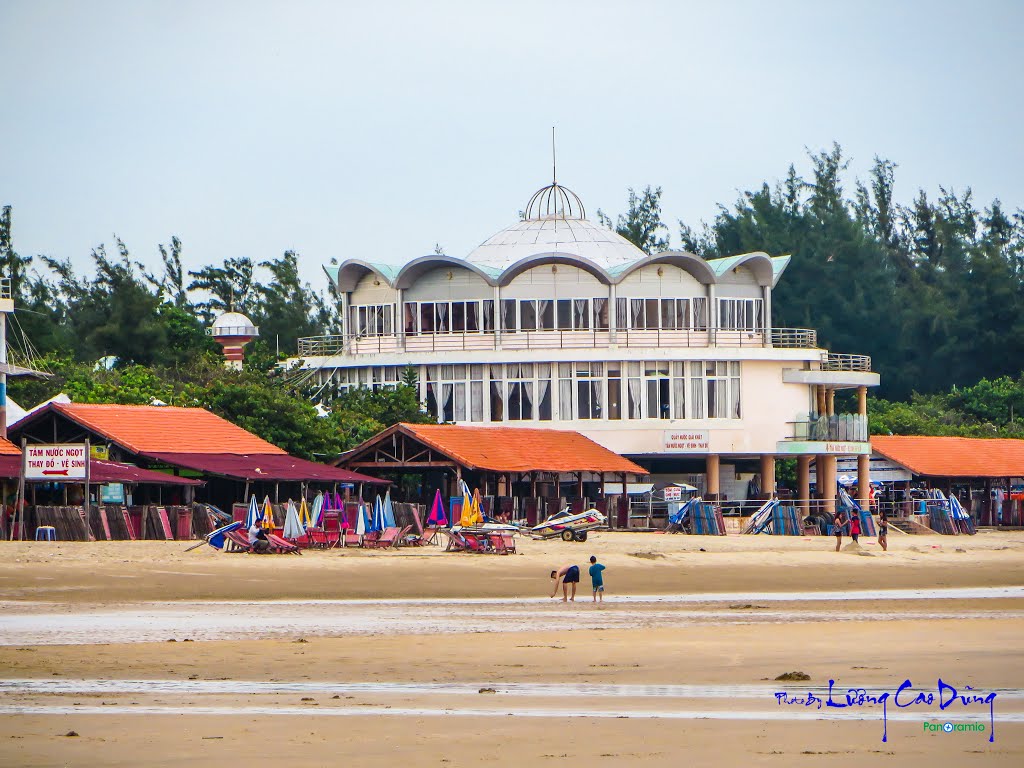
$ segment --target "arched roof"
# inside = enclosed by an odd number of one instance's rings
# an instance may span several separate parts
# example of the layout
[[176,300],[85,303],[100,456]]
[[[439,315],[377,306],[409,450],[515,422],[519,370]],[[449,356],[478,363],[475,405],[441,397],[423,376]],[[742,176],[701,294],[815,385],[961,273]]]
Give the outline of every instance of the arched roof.
[[700,257],[688,252],[670,250],[646,257],[615,272],[615,282],[620,283],[636,270],[648,265],[661,264],[669,264],[677,267],[689,273],[699,282],[705,285],[716,283],[716,275],[708,263]]
[[433,254],[417,258],[409,262],[401,268],[393,282],[394,288],[403,289],[410,288],[418,278],[430,270],[446,266],[466,269],[477,274],[491,286],[496,285],[500,273],[477,265],[460,258],[436,254]]
[[500,285],[504,286],[509,284],[515,277],[532,268],[552,264],[564,264],[574,266],[592,275],[602,283],[607,285],[613,281],[610,275],[600,265],[572,253],[548,252],[528,256],[509,266],[501,273]]
[[335,270],[325,267],[325,271],[334,279],[340,291],[353,291],[361,279],[368,274],[374,274],[391,288],[400,268],[390,265],[369,262],[358,259],[349,259]]
[[706,262],[718,278],[743,265],[753,273],[760,286],[772,286],[775,281],[775,272],[772,259],[765,252],[751,252],[718,259],[711,260]]

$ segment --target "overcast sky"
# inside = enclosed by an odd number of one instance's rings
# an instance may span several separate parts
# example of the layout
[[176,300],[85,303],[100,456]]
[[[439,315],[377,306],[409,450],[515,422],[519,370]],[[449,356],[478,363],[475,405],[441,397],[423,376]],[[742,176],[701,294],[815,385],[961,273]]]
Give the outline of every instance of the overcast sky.
[[981,205],[998,196],[1011,210],[1024,205],[1024,149],[1021,142],[1024,2],[599,2],[295,2],[193,2],[0,0],[0,204],[14,205],[15,245],[22,254],[45,253],[87,267],[91,248],[119,234],[142,262],[157,261],[157,245],[179,235],[190,268],[241,255],[264,261],[292,248],[300,253],[304,276],[322,288],[320,264],[352,257],[400,263],[432,251],[436,242],[457,257],[515,220],[533,191],[551,181],[550,129],[558,126],[558,179],[580,195],[589,213],[623,211],[629,186],[662,185],[665,218],[678,245],[677,219],[696,225],[745,189],[784,176],[790,161],[807,170],[806,153],[839,142],[852,160],[850,174],[863,176],[876,154],[897,162],[897,197],[908,201],[918,188],[972,187]]

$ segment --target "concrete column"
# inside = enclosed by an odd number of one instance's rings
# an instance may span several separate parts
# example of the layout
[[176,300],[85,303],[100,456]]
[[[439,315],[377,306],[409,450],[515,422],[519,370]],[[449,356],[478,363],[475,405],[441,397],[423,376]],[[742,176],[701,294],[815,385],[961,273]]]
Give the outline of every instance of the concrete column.
[[406,345],[404,298],[404,289],[397,289],[397,303],[394,317],[393,318],[394,327],[393,329],[398,339],[398,344],[400,349],[404,350]]
[[827,415],[831,416],[835,415],[835,389],[829,389],[826,396],[827,398]]
[[860,454],[857,460],[858,490],[858,503],[862,509],[868,509],[870,477],[870,454]]
[[816,385],[817,415],[821,416],[826,414],[827,407],[826,400],[827,401],[825,387],[822,385]]
[[501,295],[500,286],[496,285],[494,288],[494,327],[493,331],[494,349],[501,349],[501,339],[502,335],[501,320]]
[[718,313],[715,284],[707,284],[707,299],[708,303],[707,312],[708,330],[710,343],[714,343],[715,336],[718,326]]
[[817,474],[817,483],[819,495],[822,500],[825,511],[830,514],[834,514],[836,510],[837,476],[836,456],[821,455],[816,458]]
[[776,492],[775,463],[775,457],[771,455],[762,455],[760,458],[760,463],[761,485],[763,494],[769,497],[774,496]]
[[763,286],[763,301],[764,313],[763,322],[764,342],[766,346],[772,346],[772,290],[770,285]]
[[810,465],[811,457],[806,455],[801,455],[797,457],[797,483],[798,487],[797,498],[797,504],[803,516],[810,514]]
[[617,343],[617,330],[619,323],[619,319],[617,316],[617,296],[615,283],[610,283],[608,289],[608,298],[609,306],[608,310],[609,326],[609,339],[612,344]]
[[862,416],[867,416],[867,386],[861,386],[857,388],[858,406],[858,414]]
[[717,455],[709,454],[706,458],[706,471],[707,475],[706,488],[706,497],[710,500],[717,500],[720,494],[720,457]]

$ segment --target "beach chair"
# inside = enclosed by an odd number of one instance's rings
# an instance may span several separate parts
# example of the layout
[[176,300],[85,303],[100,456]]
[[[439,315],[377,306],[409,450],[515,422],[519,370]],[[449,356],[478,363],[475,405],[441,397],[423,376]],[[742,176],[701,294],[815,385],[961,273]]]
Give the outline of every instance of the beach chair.
[[504,555],[510,554],[504,540],[504,537],[500,534],[495,533],[489,535],[490,548],[495,554]]
[[466,539],[460,535],[453,532],[446,528],[441,528],[437,531],[447,538],[448,542],[445,549],[446,552],[459,551],[465,551],[467,548]]
[[242,533],[237,530],[232,531],[224,531],[225,538],[223,551],[228,552],[251,552],[252,548],[248,541],[247,535]]
[[410,539],[410,543],[414,546],[424,546],[434,544],[440,528],[436,527],[428,527],[419,536],[414,539]]
[[285,554],[294,554],[301,555],[301,551],[299,547],[272,533],[267,533],[267,539],[270,544],[270,550],[272,553]]
[[394,547],[403,546],[409,544],[409,534],[412,529],[413,525],[408,525],[400,530],[395,540]]
[[325,549],[330,547],[327,532],[321,529],[315,528],[309,528],[307,531],[311,547],[325,548]]
[[344,529],[341,539],[341,547],[361,547],[362,545],[361,537],[356,533],[354,529]]
[[516,554],[516,547],[513,533],[502,533],[501,536],[503,549],[504,548],[507,554]]
[[377,549],[384,549],[394,546],[399,534],[399,529],[395,527],[388,527],[383,531],[379,537],[369,541],[364,541],[364,546]]

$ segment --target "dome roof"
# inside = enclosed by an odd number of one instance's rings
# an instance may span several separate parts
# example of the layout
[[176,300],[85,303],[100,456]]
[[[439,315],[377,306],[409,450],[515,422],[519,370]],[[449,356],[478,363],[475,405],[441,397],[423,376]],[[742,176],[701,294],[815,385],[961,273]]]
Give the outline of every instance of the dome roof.
[[235,312],[227,312],[216,318],[211,329],[211,334],[217,336],[254,336],[258,335],[258,330],[249,318],[243,314]]
[[523,220],[497,233],[471,252],[465,259],[482,267],[503,270],[531,256],[555,252],[572,255],[586,259],[611,273],[647,257],[646,253],[618,234],[586,219],[564,218],[560,216],[546,216],[542,218]]

